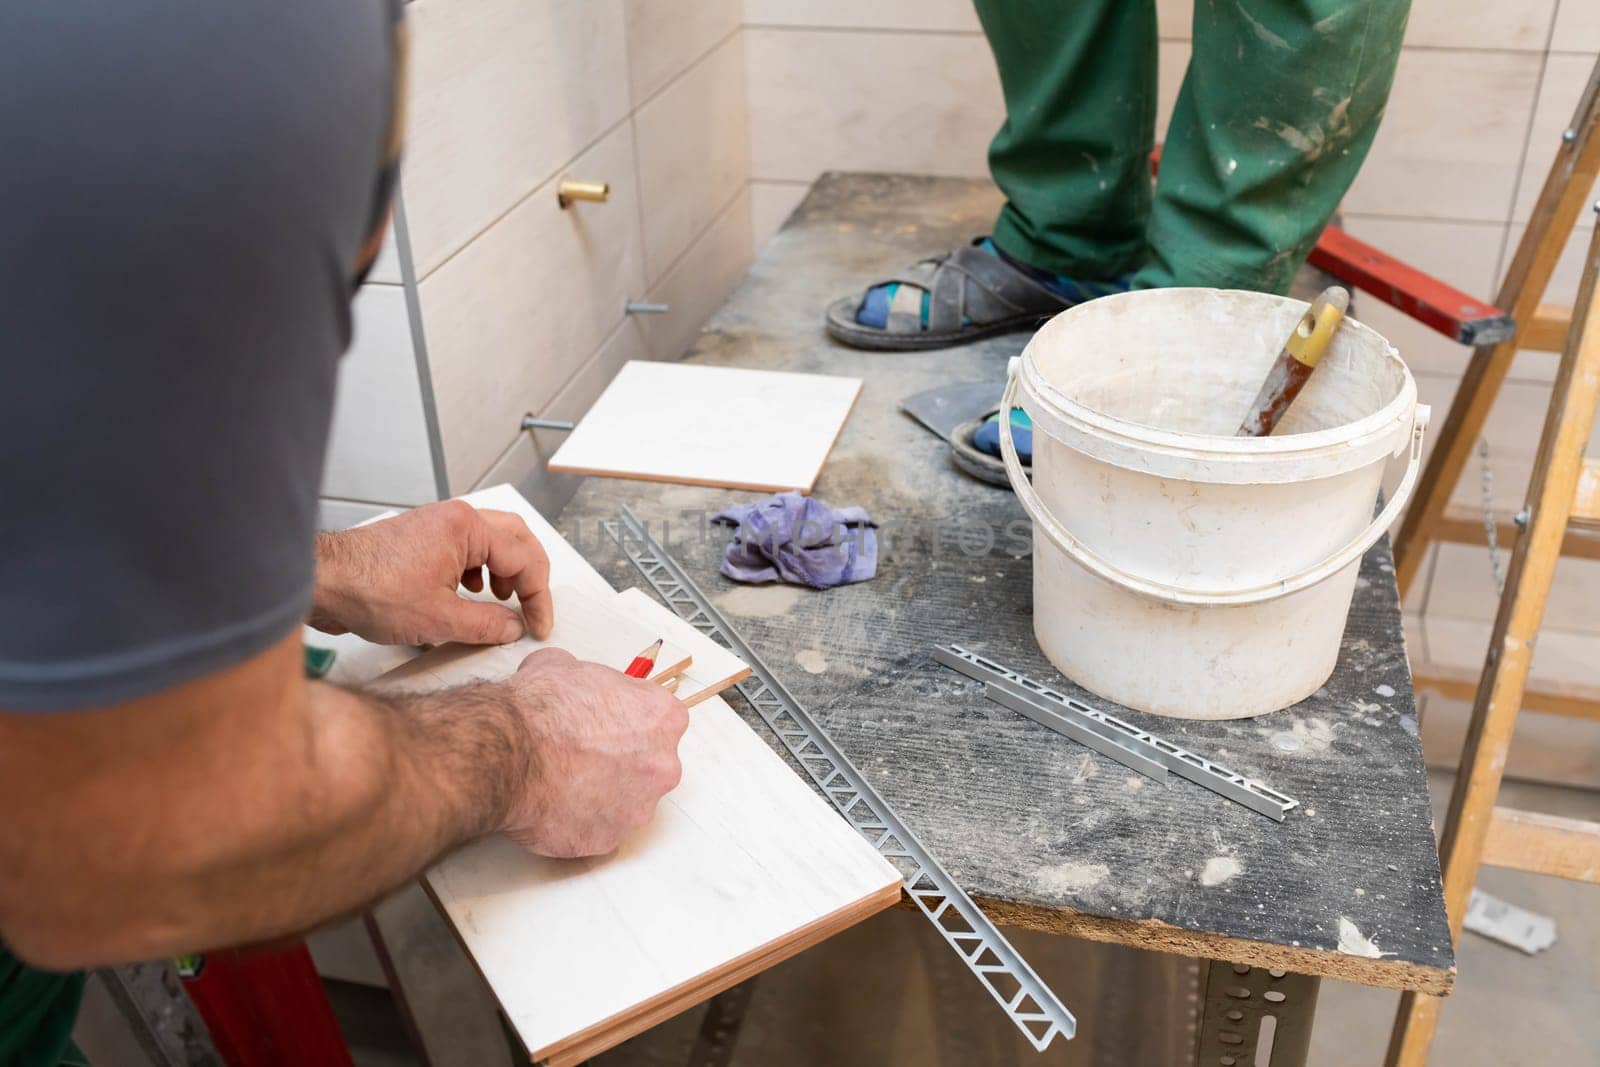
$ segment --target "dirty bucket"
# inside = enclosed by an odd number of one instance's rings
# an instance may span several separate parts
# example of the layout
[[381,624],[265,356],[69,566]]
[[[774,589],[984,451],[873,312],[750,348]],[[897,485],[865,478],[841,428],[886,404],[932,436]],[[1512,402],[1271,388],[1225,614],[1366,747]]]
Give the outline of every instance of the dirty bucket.
[[[1015,491],[1034,524],[1034,634],[1049,660],[1082,687],[1127,707],[1187,719],[1239,719],[1287,707],[1317,690],[1333,671],[1362,555],[1395,521],[1415,485],[1428,408],[1417,404],[1414,379],[1392,346],[1372,328],[1347,320],[1305,388],[1270,438],[1232,436],[1306,303],[1253,292],[1167,288],[1101,298],[1059,314],[1041,329],[1011,366],[1002,407],[1023,406],[1035,423],[1032,485],[1017,458],[1007,419],[1000,419],[1002,453]],[[1389,459],[1404,454],[1409,460],[1402,481],[1375,519],[1374,504]]]

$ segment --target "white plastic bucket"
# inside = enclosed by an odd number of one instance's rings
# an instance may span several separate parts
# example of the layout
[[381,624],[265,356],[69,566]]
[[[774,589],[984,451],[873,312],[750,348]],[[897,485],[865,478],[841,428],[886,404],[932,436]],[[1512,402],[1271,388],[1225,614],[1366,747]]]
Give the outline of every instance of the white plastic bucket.
[[[1244,718],[1286,707],[1319,689],[1335,666],[1361,556],[1396,520],[1415,484],[1429,408],[1417,404],[1414,379],[1391,345],[1373,329],[1347,320],[1303,391],[1270,438],[1232,436],[1306,303],[1254,292],[1168,288],[1102,298],[1059,314],[1040,330],[1011,366],[1002,407],[1022,406],[1035,423],[1031,485],[1018,460],[1007,419],[1001,419],[1001,448],[1014,490],[1034,523],[1034,629],[1042,651],[1064,674],[1088,690],[1128,707],[1190,720]],[[1408,452],[1408,467],[1380,515],[1372,515],[1388,459]]]

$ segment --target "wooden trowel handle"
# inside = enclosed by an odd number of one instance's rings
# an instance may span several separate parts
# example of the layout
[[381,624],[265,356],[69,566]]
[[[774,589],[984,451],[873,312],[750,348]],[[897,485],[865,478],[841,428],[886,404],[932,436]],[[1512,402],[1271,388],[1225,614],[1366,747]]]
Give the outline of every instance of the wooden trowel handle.
[[1274,362],[1248,413],[1237,431],[1235,436],[1267,436],[1271,433],[1311,375],[1343,321],[1350,299],[1348,290],[1334,285],[1320,294],[1299,321]]

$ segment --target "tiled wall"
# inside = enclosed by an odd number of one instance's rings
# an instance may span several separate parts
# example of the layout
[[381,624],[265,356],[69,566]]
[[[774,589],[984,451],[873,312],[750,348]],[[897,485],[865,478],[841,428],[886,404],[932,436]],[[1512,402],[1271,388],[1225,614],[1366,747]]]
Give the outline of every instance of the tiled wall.
[[[545,510],[559,509],[574,485],[543,470],[561,436],[519,430],[524,413],[570,419],[581,415],[627,358],[676,359],[741,277],[752,255],[743,33],[739,0],[412,0],[408,7],[413,45],[405,158],[393,246],[356,303],[356,343],[344,363],[325,493],[325,522],[347,522],[385,505],[417,503],[500,481],[514,482]],[[609,182],[609,201],[559,207],[555,188],[563,176]],[[670,312],[647,317],[624,314],[627,301],[667,304]]]
[[[1600,52],[1600,4],[1593,0],[1414,0],[1407,40],[1385,123],[1365,167],[1343,204],[1349,231],[1486,300],[1493,297],[1585,79]],[[1004,115],[993,63],[969,0],[887,0],[869,5],[836,0],[743,0],[749,103],[753,223],[758,244],[773,232],[822,169],[872,169],[984,177],[986,143]],[[1468,546],[1440,547],[1406,606],[1412,659],[1473,668],[1480,666],[1496,604],[1486,549]],[[1536,680],[1600,683],[1600,562],[1564,560],[1534,665]],[[1520,357],[1488,427],[1496,505],[1511,512],[1520,506],[1545,409],[1555,356],[1527,352]],[[1600,784],[1600,734],[1592,724],[1529,715],[1520,733],[1510,770]],[[1418,377],[1422,397],[1442,418],[1469,352],[1368,298],[1361,314],[1398,346]],[[1160,136],[1188,59],[1192,0],[1159,0]],[[1426,741],[1442,760],[1459,744],[1464,705],[1429,696]],[[1549,299],[1570,303],[1594,216],[1584,213],[1583,227],[1562,261]],[[1479,478],[1475,462],[1457,493],[1457,502],[1478,504]]]

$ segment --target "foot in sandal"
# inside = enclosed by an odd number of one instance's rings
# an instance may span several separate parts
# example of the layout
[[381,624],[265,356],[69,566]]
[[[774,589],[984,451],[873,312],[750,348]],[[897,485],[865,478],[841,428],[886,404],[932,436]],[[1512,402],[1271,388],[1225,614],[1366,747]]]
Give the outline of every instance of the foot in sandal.
[[856,347],[884,350],[923,350],[959,345],[998,334],[1033,329],[1058,312],[1082,302],[1128,289],[1129,276],[1103,281],[1080,281],[1039,270],[1003,253],[985,236],[949,253],[919,262],[902,276],[872,286],[862,296],[841,298],[827,309],[826,330],[834,339]]

